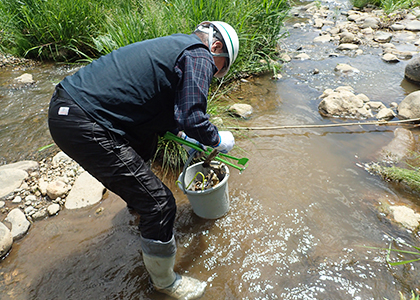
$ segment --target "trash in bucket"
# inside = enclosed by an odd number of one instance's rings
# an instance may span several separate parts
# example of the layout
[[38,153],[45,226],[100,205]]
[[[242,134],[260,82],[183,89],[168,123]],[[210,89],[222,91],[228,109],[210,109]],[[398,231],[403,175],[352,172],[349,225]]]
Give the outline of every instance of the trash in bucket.
[[[186,168],[180,175],[177,182],[179,187],[182,189],[187,196],[194,212],[197,216],[207,219],[216,219],[221,217],[227,213],[229,209],[229,200],[228,185],[229,171],[228,167],[224,164],[213,160],[208,168],[203,167],[203,162],[200,162]],[[187,187],[191,184],[196,185],[193,191]],[[206,178],[210,175],[209,179],[203,181],[203,177]],[[215,180],[219,181],[215,184]],[[217,177],[215,179],[213,175]]]

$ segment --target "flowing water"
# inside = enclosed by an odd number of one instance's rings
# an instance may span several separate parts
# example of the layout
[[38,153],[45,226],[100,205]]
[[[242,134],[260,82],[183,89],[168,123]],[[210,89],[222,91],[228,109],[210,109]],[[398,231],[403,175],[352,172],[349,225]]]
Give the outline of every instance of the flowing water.
[[[169,178],[165,181],[174,191],[179,206],[175,228],[178,247],[176,270],[209,283],[204,299],[364,299],[399,299],[399,291],[407,295],[420,287],[418,264],[390,267],[385,260],[386,252],[363,247],[388,247],[393,237],[419,247],[418,235],[402,228],[389,221],[378,209],[379,203],[405,203],[415,207],[419,205],[418,195],[405,191],[364,171],[357,164],[375,160],[377,152],[392,140],[395,127],[379,126],[356,126],[331,128],[254,131],[237,136],[238,149],[232,154],[249,158],[249,166],[242,174],[232,168],[229,183],[231,206],[227,215],[217,220],[204,220],[194,215],[186,197],[175,185],[175,179]],[[0,299],[169,299],[150,288],[147,274],[142,261],[137,227],[138,217],[127,209],[123,201],[112,193],[98,205],[74,211],[63,210],[59,215],[34,223],[26,237],[14,244],[10,253],[0,264]],[[250,120],[238,121],[238,126],[267,126],[340,123],[347,120],[321,118],[317,110],[318,98],[326,88],[335,88],[340,85],[350,85],[358,92],[385,103],[399,102],[409,93],[417,89],[402,78],[406,62],[390,65],[382,62],[373,49],[358,57],[327,57],[334,48],[330,45],[318,45],[313,48],[304,46],[313,59],[308,61],[293,61],[284,68],[284,77],[276,82],[266,75],[242,84],[231,96],[233,102],[242,101],[254,105],[254,114]],[[36,148],[51,143],[46,124],[46,111],[53,84],[75,70],[60,66],[48,65],[29,70],[38,82],[34,88],[12,90],[2,84],[0,142],[0,158],[5,162],[36,156]],[[291,37],[282,41],[283,46],[293,50],[309,43],[318,34],[311,30],[290,29]],[[362,71],[354,76],[344,76],[333,72],[334,66],[340,62],[348,63]],[[23,70],[4,70],[0,75],[2,83],[20,75]],[[320,74],[312,74],[316,67]]]

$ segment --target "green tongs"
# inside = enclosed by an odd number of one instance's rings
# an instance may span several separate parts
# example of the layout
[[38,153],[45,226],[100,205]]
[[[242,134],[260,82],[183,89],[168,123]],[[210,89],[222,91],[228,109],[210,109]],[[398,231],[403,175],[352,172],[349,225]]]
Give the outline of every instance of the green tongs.
[[[237,158],[233,156],[218,152],[214,159],[221,162],[225,163],[227,165],[237,169],[241,171],[245,171],[245,166],[249,159],[244,157],[245,158]],[[205,150],[196,144],[185,140],[177,136],[170,132],[166,132],[163,137],[168,140],[172,140],[179,143],[183,144],[197,151],[202,152],[203,152],[208,156],[212,153],[213,149],[214,148],[208,147],[207,146]],[[220,157],[220,156],[237,161],[240,166],[234,164]]]

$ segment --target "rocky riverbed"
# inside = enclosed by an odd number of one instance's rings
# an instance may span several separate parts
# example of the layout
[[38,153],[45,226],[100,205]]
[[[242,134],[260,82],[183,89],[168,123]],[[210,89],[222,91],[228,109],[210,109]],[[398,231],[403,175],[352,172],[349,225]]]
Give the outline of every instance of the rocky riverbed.
[[[60,151],[57,155],[38,162],[34,161],[23,161],[6,165],[0,167],[0,222],[0,257],[7,255],[15,241],[25,236],[34,221],[52,217],[64,209],[74,209],[95,203],[101,200],[105,192],[104,187],[78,165]],[[319,36],[313,40],[314,46],[329,42],[336,46],[336,51],[325,54],[329,56],[343,55],[352,56],[361,55],[366,47],[382,49],[378,54],[386,63],[396,64],[403,60],[409,61],[404,76],[415,82],[420,82],[420,74],[417,67],[420,63],[417,57],[418,51],[406,51],[397,49],[403,44],[409,44],[417,49],[420,44],[420,33],[419,9],[399,11],[387,15],[381,10],[358,10],[354,9],[339,12],[347,18],[345,22],[337,22],[333,16],[337,13],[314,2],[307,5],[293,8],[291,16],[307,18],[308,22],[296,22],[293,27],[305,30],[310,26],[319,32]],[[333,89],[325,89],[319,100],[319,113],[325,117],[363,119],[391,120],[397,117],[401,119],[420,118],[419,106],[420,92],[411,93],[400,103],[392,103],[388,106],[378,101],[372,101],[365,95],[357,93],[357,87],[343,86],[338,85]],[[409,129],[400,128],[395,134],[395,139],[378,155],[378,161],[389,161],[391,156],[394,163],[403,160],[415,146],[416,141]],[[409,228],[414,230],[418,227],[420,216],[414,209],[403,209],[391,207],[386,210],[395,221],[404,225],[410,223]],[[282,65],[294,59],[305,60],[312,58],[303,47],[294,51],[280,50]],[[37,64],[35,62],[8,56],[0,56],[0,67],[9,66],[20,66],[26,64]],[[360,72],[349,64],[340,64],[332,72],[345,73],[349,75]],[[15,81],[30,89],[33,79],[23,74]],[[245,118],[252,116],[252,107],[248,106],[241,113],[235,112]],[[405,213],[402,218],[399,213]],[[278,75],[275,79],[282,78]]]
[[40,162],[32,161],[24,161],[0,166],[0,180],[1,184],[0,191],[0,222],[0,256],[5,256],[10,249],[13,242],[25,236],[33,222],[57,215],[61,209],[75,209],[94,204],[101,200],[105,192],[105,188],[95,179],[75,162],[62,152],[58,152],[55,156],[45,159]]

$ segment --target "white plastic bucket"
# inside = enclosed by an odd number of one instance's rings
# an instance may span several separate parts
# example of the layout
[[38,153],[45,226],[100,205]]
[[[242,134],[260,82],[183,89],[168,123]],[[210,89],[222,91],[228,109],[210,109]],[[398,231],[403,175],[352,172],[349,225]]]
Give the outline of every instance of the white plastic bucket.
[[[181,173],[178,179],[178,185],[184,192],[186,194],[194,212],[199,217],[207,219],[216,219],[225,215],[229,210],[229,197],[228,186],[229,170],[227,166],[222,165],[226,172],[222,180],[214,187],[205,190],[195,191],[187,190],[186,187],[193,179],[197,172],[206,173],[205,168],[202,166],[203,162],[199,162],[189,167]],[[218,164],[220,163],[212,160],[212,164]],[[183,177],[185,171],[185,179]]]

